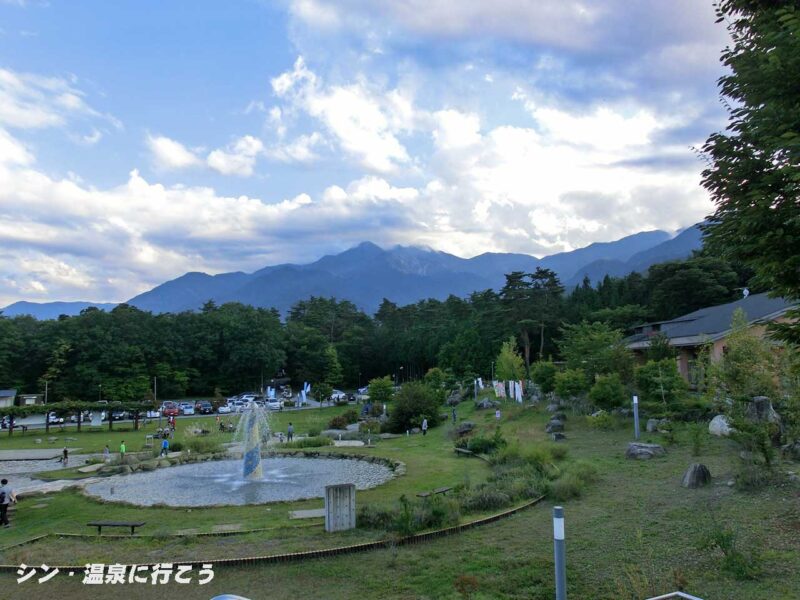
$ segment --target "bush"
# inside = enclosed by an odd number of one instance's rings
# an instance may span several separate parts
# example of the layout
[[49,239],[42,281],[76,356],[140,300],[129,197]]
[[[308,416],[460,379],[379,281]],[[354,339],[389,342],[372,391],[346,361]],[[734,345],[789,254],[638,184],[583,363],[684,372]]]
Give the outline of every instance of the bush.
[[283,406],[287,408],[290,408],[295,406],[295,401],[293,400],[283,400]]
[[621,406],[625,403],[626,397],[625,389],[620,380],[619,375],[615,374],[603,375],[598,376],[596,381],[589,393],[589,398],[592,403],[600,408],[608,410],[609,409]]
[[585,487],[585,482],[577,475],[568,471],[561,477],[550,484],[549,496],[552,500],[559,501],[563,501],[580,497]]
[[643,402],[657,402],[663,405],[672,405],[685,397],[688,391],[688,385],[678,371],[675,359],[664,359],[658,361],[650,360],[645,364],[635,369],[635,382],[640,395]]
[[567,473],[573,475],[585,483],[590,483],[596,481],[598,477],[598,471],[595,465],[585,460],[577,460],[571,464],[566,468]]
[[456,443],[456,447],[467,449],[477,454],[489,454],[494,452],[499,449],[504,448],[507,443],[498,427],[492,437],[481,436],[477,436],[469,438],[462,438]]
[[568,369],[564,371],[557,373],[554,378],[554,388],[557,395],[563,399],[568,399],[578,397],[585,393],[588,389],[589,385],[584,371],[580,369]]
[[382,405],[391,401],[394,395],[394,386],[391,378],[387,376],[382,378],[376,378],[369,381],[368,388],[369,401],[374,405],[382,407]]
[[345,429],[349,423],[345,415],[337,415],[329,420],[328,425],[328,429]]
[[387,426],[388,430],[395,433],[401,433],[414,427],[419,427],[423,419],[427,418],[429,427],[435,427],[439,422],[440,395],[426,385],[416,382],[412,382],[404,385],[396,395],[393,408]]
[[513,502],[509,494],[488,486],[482,486],[473,490],[467,491],[461,499],[460,503],[462,508],[466,512],[479,512],[490,511],[507,507]]
[[346,411],[341,415],[345,418],[348,424],[352,424],[358,422],[359,418],[358,414],[355,409],[351,409]]
[[302,448],[321,447],[334,444],[331,438],[320,436],[315,437],[309,437],[293,440],[284,444],[284,448],[290,448],[297,449]]
[[322,430],[318,427],[314,426],[315,427],[310,427],[308,430],[308,436],[311,437],[316,437],[320,435]]
[[397,514],[396,510],[389,509],[366,504],[360,504],[357,511],[356,520],[358,527],[367,529],[390,530],[395,521]]
[[359,431],[363,433],[369,432],[373,434],[377,434],[381,432],[381,422],[375,419],[371,419],[360,423],[359,427]]
[[616,420],[608,413],[603,410],[594,416],[587,416],[586,419],[589,426],[595,429],[603,430],[607,431],[615,428],[617,424]]
[[178,441],[170,441],[170,443],[169,448],[170,452],[177,452],[182,451],[184,448],[184,444]]
[[700,546],[701,550],[715,549],[722,553],[722,570],[728,573],[738,580],[751,580],[759,578],[762,571],[761,567],[762,557],[752,546],[747,553],[740,550],[737,541],[737,534],[733,529],[715,524]]
[[532,371],[532,379],[539,387],[542,392],[546,394],[555,390],[555,379],[557,372],[555,365],[550,361],[541,361],[534,364]]
[[209,437],[194,436],[186,439],[186,447],[194,453],[203,454],[210,454],[223,451],[223,447],[218,439]]
[[560,444],[555,444],[551,443],[544,446],[550,453],[555,461],[559,461],[564,459],[568,455],[569,451],[568,447],[564,445]]

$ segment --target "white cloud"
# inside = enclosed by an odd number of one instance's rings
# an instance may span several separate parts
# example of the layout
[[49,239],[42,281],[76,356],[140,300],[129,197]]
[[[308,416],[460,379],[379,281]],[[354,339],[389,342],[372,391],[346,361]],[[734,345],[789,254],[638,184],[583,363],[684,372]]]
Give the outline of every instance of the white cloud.
[[317,76],[306,65],[303,58],[299,56],[292,69],[271,80],[275,95],[290,102],[293,109],[303,111],[320,122],[334,138],[340,147],[363,167],[381,173],[390,173],[397,170],[398,166],[409,162],[410,158],[406,149],[396,136],[402,131],[410,129],[413,125],[414,111],[411,101],[398,90],[372,89],[365,80],[350,84],[325,86]]
[[165,136],[156,136],[148,135],[146,139],[146,144],[151,153],[153,164],[156,169],[161,171],[183,169],[202,165],[201,159],[179,142]]
[[235,141],[224,149],[218,149],[211,152],[206,159],[209,167],[225,175],[235,175],[247,177],[253,174],[253,169],[258,155],[262,153],[264,149],[263,143],[258,139],[247,134]]
[[28,151],[22,143],[17,140],[7,132],[0,128],[0,164],[7,163],[21,165],[27,165],[33,162],[34,158],[32,154]]
[[318,155],[314,151],[314,147],[324,144],[322,136],[317,132],[313,132],[312,134],[299,136],[290,143],[270,149],[266,153],[272,158],[284,162],[290,162],[309,163],[319,159]]

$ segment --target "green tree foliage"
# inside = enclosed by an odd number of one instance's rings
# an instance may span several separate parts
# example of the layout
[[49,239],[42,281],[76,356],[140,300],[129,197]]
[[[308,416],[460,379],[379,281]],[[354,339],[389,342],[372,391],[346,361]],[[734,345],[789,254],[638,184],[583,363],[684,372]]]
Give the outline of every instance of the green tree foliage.
[[670,345],[668,337],[663,332],[659,332],[650,338],[647,350],[647,359],[653,361],[660,361],[666,359],[675,358],[676,354],[675,348]]
[[697,257],[682,261],[671,261],[651,266],[648,272],[648,282],[652,290],[650,303],[656,318],[660,320],[669,319],[706,307],[728,302],[738,298],[737,286],[739,282],[738,274],[727,261],[712,257]]
[[559,341],[559,347],[569,369],[583,369],[590,381],[594,381],[596,375],[617,373],[623,381],[629,381],[632,374],[633,357],[623,342],[622,332],[611,328],[607,324],[598,322],[590,323],[584,321],[577,324],[567,324],[562,327],[562,337]]
[[539,387],[542,392],[546,394],[555,390],[555,378],[558,371],[552,361],[541,361],[534,364],[532,370],[532,379]]
[[522,359],[516,349],[516,344],[513,337],[507,340],[502,346],[496,360],[495,373],[497,379],[506,381],[513,380],[519,380],[525,377],[525,366]]
[[[726,23],[733,42],[722,53],[722,62],[729,70],[719,81],[722,96],[729,110],[729,121],[725,131],[712,134],[702,149],[709,159],[709,166],[703,173],[703,185],[710,193],[716,208],[705,229],[708,246],[722,255],[740,261],[755,271],[757,281],[778,294],[791,298],[800,298],[800,113],[797,84],[800,79],[800,7],[792,1],[759,2],[752,0],[721,0],[717,6],[719,21]],[[800,324],[782,330],[790,338],[800,342]]]
[[608,375],[599,375],[589,392],[589,400],[596,406],[602,409],[607,410],[621,406],[626,402],[626,391],[617,373],[613,373]]
[[679,372],[674,358],[666,358],[659,360],[651,360],[635,369],[635,381],[636,387],[643,402],[662,403],[666,405],[673,404],[684,398],[688,390],[688,386]]
[[557,396],[563,399],[567,399],[579,397],[586,393],[589,388],[589,382],[583,369],[567,369],[564,371],[556,373],[554,381],[554,388]]
[[428,386],[418,382],[411,382],[403,385],[395,397],[394,404],[390,413],[390,417],[387,425],[390,432],[401,433],[411,428],[420,426],[423,419],[427,417],[429,428],[438,425],[441,405],[441,396]]
[[328,383],[324,382],[318,382],[313,388],[313,393],[317,401],[321,403],[329,402],[333,393],[333,388]]
[[324,381],[331,386],[335,387],[341,384],[343,380],[342,366],[339,361],[336,349],[333,345],[329,344],[325,350],[324,359],[325,357]]
[[389,402],[394,398],[394,384],[389,376],[384,377],[371,379],[368,386],[369,401],[373,404],[379,406]]

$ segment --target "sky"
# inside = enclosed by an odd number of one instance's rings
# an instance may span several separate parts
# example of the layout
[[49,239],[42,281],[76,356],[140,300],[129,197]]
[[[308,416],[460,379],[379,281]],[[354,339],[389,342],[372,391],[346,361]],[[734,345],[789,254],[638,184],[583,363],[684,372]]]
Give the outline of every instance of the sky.
[[0,0],[0,307],[18,300],[122,301],[188,271],[250,271],[281,262],[309,262],[369,240],[383,246],[422,245],[468,258],[486,252],[518,252],[541,256],[652,229],[673,231],[700,221],[713,209],[699,182],[704,163],[697,150],[710,133],[723,129],[727,117],[718,99],[719,55],[728,38],[724,26],[716,24],[711,0],[382,0],[171,0],[48,0]]

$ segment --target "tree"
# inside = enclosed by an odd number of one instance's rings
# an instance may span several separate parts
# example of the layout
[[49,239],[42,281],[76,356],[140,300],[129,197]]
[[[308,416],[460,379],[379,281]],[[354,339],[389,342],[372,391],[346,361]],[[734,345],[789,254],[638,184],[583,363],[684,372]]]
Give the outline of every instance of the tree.
[[534,364],[532,371],[532,379],[539,387],[542,392],[546,394],[555,390],[555,378],[558,371],[552,361],[541,361]]
[[394,395],[394,388],[392,380],[388,375],[384,377],[371,379],[369,383],[368,388],[369,401],[374,405],[380,406],[391,401]]
[[330,343],[325,350],[325,358],[324,381],[331,386],[335,387],[341,384],[343,378],[342,373],[342,368],[339,362],[338,355],[335,347]]
[[428,386],[419,382],[411,382],[405,384],[397,393],[388,423],[389,432],[401,433],[411,428],[420,426],[423,419],[427,419],[430,427],[436,426],[439,422],[441,396]]
[[670,319],[699,309],[724,303],[734,300],[737,296],[738,275],[728,261],[714,257],[696,257],[682,261],[671,261],[652,265],[648,271],[648,284],[651,288],[651,307],[657,319]]
[[568,399],[578,397],[584,394],[589,388],[589,384],[585,372],[580,369],[568,369],[555,375],[554,384],[555,392],[557,396],[563,399]]
[[589,400],[596,406],[602,409],[607,410],[621,406],[625,403],[626,399],[625,389],[621,382],[618,374],[614,373],[607,375],[600,375],[597,379],[589,392]]
[[567,324],[562,327],[562,337],[559,341],[559,347],[569,369],[583,369],[590,381],[594,381],[596,375],[618,373],[623,381],[629,381],[632,374],[633,357],[623,342],[622,332],[611,328],[607,324],[598,322],[592,323],[584,322],[577,324]]
[[[718,22],[726,21],[733,43],[722,52],[721,61],[730,71],[719,79],[721,95],[729,111],[729,121],[725,131],[711,134],[703,148],[710,165],[703,171],[702,182],[715,204],[715,211],[704,227],[707,245],[724,256],[740,261],[754,270],[756,281],[780,295],[790,298],[800,298],[800,111],[798,84],[800,77],[800,9],[795,1],[720,0],[717,6]],[[782,328],[784,336],[800,342],[800,324]]]
[[319,382],[314,387],[314,394],[318,402],[322,403],[330,401],[331,397],[333,393],[333,388],[328,384],[324,382]]
[[679,372],[674,358],[666,358],[659,360],[650,360],[645,364],[635,369],[635,379],[636,385],[643,402],[658,402],[668,406],[681,399],[688,390],[688,386]]
[[522,380],[525,374],[525,366],[522,359],[516,350],[516,345],[513,336],[502,345],[499,355],[497,355],[495,372],[498,379],[507,381],[514,380]]
[[660,361],[666,359],[674,359],[676,355],[676,349],[670,345],[668,337],[663,332],[659,332],[650,338],[647,350],[647,358],[651,361]]

